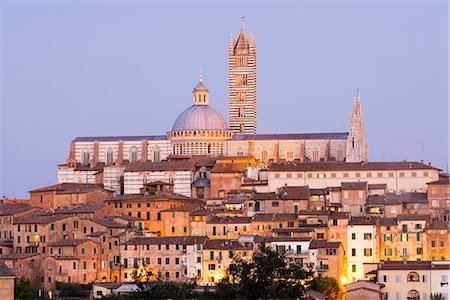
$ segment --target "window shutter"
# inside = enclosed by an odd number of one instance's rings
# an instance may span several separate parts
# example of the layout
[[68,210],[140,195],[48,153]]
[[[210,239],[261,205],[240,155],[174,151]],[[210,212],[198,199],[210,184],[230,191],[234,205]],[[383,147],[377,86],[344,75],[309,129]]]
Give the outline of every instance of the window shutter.
[[409,239],[409,235],[407,233],[406,235],[406,241],[410,240]]
[[386,242],[386,234],[384,234],[384,242]]
[[400,240],[403,241],[403,234],[400,234]]

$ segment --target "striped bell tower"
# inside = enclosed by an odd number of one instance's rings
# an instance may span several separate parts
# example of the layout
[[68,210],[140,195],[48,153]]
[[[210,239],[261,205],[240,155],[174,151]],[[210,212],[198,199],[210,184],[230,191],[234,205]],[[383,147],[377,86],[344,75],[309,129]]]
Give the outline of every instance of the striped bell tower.
[[256,44],[252,34],[248,38],[246,34],[243,22],[238,38],[230,37],[229,46],[229,105],[230,131],[237,133],[256,134],[257,130],[256,91]]

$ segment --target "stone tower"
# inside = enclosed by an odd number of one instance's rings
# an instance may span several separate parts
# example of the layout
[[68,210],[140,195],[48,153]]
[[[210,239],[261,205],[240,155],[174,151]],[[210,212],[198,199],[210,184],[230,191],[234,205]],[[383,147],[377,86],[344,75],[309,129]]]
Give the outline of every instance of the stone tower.
[[229,111],[230,125],[229,127],[232,132],[254,134],[257,132],[256,89],[256,45],[253,36],[247,37],[245,30],[244,23],[242,23],[242,27],[239,35],[236,39],[230,36],[229,47]]
[[364,161],[367,162],[368,158],[368,146],[366,137],[365,133],[363,113],[361,107],[361,99],[359,90],[358,88],[355,100],[354,107],[350,119],[350,125],[349,134],[347,139],[346,156],[346,162],[360,162]]

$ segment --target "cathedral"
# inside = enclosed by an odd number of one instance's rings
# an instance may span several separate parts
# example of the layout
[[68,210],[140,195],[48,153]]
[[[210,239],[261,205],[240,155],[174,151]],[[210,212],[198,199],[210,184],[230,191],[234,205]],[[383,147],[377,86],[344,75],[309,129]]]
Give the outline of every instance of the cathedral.
[[[154,163],[194,156],[227,157],[253,157],[259,165],[267,165],[274,162],[325,162],[336,161],[355,162],[368,161],[368,147],[364,127],[364,122],[359,91],[356,95],[348,132],[311,133],[267,134],[257,133],[256,49],[256,45],[253,35],[247,36],[243,23],[238,37],[231,37],[229,43],[229,123],[225,120],[221,114],[210,105],[209,90],[200,73],[199,83],[193,89],[192,104],[177,117],[170,131],[163,135],[137,136],[77,137],[71,142],[69,157],[65,164],[58,165],[58,182],[101,183],[118,193],[126,169],[133,165],[133,170],[139,169],[144,171],[150,168],[149,163]],[[192,182],[188,175],[185,176],[186,185]],[[135,188],[128,192],[136,192]]]

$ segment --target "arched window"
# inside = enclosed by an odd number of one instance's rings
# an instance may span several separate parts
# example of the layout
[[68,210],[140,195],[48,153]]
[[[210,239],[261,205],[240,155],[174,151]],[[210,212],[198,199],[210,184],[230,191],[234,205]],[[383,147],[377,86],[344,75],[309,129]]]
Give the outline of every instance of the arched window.
[[160,162],[160,148],[157,146],[156,145],[153,149],[153,161],[156,162]]
[[420,295],[418,291],[416,290],[410,290],[407,295],[407,299],[416,300],[420,299]]
[[88,165],[89,163],[89,150],[87,148],[83,148],[82,153],[82,164],[84,165]]
[[136,147],[134,146],[133,145],[130,149],[130,163],[134,163],[137,162],[138,158],[138,151]]
[[268,152],[267,150],[263,150],[261,153],[261,161],[263,162],[267,162],[268,160]]
[[112,148],[108,148],[107,152],[107,156],[106,163],[108,165],[112,165],[114,163],[113,156],[113,152]]
[[343,161],[345,157],[344,150],[342,146],[343,145],[338,145],[336,149],[336,160],[339,161]]
[[420,281],[420,277],[419,277],[418,273],[414,272],[410,272],[407,276],[407,281],[410,282],[418,282]]
[[320,160],[320,149],[318,145],[314,145],[312,149],[312,161],[315,162],[319,162]]
[[286,160],[289,161],[293,161],[294,159],[294,152],[291,146],[290,145],[287,149],[286,154]]

